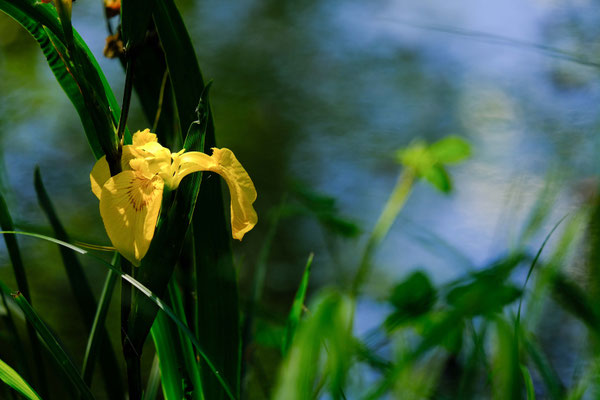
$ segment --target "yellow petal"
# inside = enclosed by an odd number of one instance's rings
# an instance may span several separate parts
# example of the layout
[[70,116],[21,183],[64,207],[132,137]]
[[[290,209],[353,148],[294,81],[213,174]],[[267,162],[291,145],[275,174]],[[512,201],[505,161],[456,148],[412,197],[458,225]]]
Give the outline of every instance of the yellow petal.
[[[91,187],[92,191],[99,200],[103,184],[111,177],[109,167],[105,156],[102,156],[95,164],[90,174]],[[125,145],[122,150],[121,165],[122,171],[130,170],[129,162],[133,159],[137,156],[132,152],[133,146],[129,145]]]
[[158,177],[148,179],[133,171],[124,171],[107,180],[102,189],[100,199],[100,212],[108,235],[114,247],[127,259],[137,266],[148,250],[153,236],[161,205],[163,188],[163,181]]
[[211,171],[219,174],[224,178],[229,188],[231,200],[231,215],[232,235],[235,239],[242,240],[243,236],[255,226],[257,222],[257,215],[252,205],[257,198],[257,194],[254,185],[246,171],[229,149],[223,148],[224,149],[213,148],[213,155],[209,156],[200,152],[195,152],[183,153],[181,156],[179,169],[177,173],[177,184],[187,174],[198,171]]
[[96,162],[90,174],[91,187],[92,191],[99,200],[102,189],[102,187],[107,180],[110,179],[110,172],[108,163],[105,156],[103,156]]
[[144,131],[139,131],[134,134],[132,138],[132,140],[133,146],[138,147],[142,146],[148,143],[155,142],[157,142],[157,136],[153,133],[151,133],[149,129],[145,129]]

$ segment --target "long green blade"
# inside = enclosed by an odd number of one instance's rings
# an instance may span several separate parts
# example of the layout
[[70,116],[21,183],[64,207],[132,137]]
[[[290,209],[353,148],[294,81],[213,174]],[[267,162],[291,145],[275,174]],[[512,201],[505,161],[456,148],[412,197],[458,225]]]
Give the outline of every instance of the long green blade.
[[[87,331],[92,330],[92,326],[99,321],[94,318],[97,306],[91,286],[86,277],[82,266],[74,253],[63,247],[59,246],[60,253],[68,280]],[[94,342],[101,349],[100,356],[100,362],[107,391],[111,399],[122,399],[125,391],[121,379],[118,361],[102,319],[100,325],[96,325],[96,329],[92,331],[96,336]],[[40,206],[46,215],[57,238],[66,242],[70,242],[69,236],[59,219],[42,181],[40,170],[36,167],[34,175],[34,185]],[[87,366],[88,375],[85,379],[87,384],[91,385],[91,375],[93,364]],[[110,302],[110,294],[106,299]]]
[[[96,311],[87,344],[83,362],[82,373],[83,379],[87,384],[91,384],[94,364],[101,347],[107,347],[105,341],[110,339],[106,336],[105,326],[106,318],[117,279],[117,275],[113,271],[109,271],[101,295],[97,310]],[[118,382],[114,383],[107,382],[107,386],[115,388],[116,391],[121,385],[121,381],[120,376],[117,376]],[[124,396],[124,390],[120,388],[120,392],[116,393],[118,399]],[[118,258],[114,257],[113,264],[117,262]],[[118,369],[113,371],[118,375]],[[101,343],[106,345],[100,346]]]
[[[146,297],[168,316],[178,327],[194,346],[201,357],[223,387],[229,399],[236,399],[227,383],[223,378],[221,373],[215,366],[215,365],[207,355],[202,345],[196,338],[189,328],[179,319],[171,308],[147,287],[129,275],[125,274],[110,263],[99,257],[97,257],[82,248],[45,235],[30,232],[10,231],[0,231],[0,234],[6,235],[8,234],[29,236],[55,243],[70,249],[79,253],[93,258],[136,288],[142,294]],[[0,281],[0,289],[10,292]]]
[[160,366],[162,391],[165,400],[177,400],[185,398],[183,389],[183,378],[181,368],[184,365],[181,359],[180,348],[176,342],[177,334],[174,330],[171,324],[168,323],[168,318],[164,313],[159,313],[154,321],[151,330],[151,334],[155,347]]
[[[18,292],[12,295],[14,300],[23,312],[27,320],[31,323],[46,345],[50,353],[74,387],[78,390],[83,399],[93,400],[94,398],[88,386],[83,381],[77,369],[56,338],[40,318],[25,298],[22,293]],[[1,282],[1,289],[6,293],[10,293],[10,290]]]
[[[200,324],[198,332],[200,341],[209,352],[210,357],[223,372],[226,380],[239,393],[241,349],[237,280],[231,251],[230,234],[224,208],[220,181],[215,175],[212,179],[204,179],[198,198],[192,222],[195,242],[196,260],[198,320]],[[187,127],[194,117],[194,109],[197,99],[205,89],[203,80],[193,46],[180,14],[172,0],[156,1],[154,20],[164,50],[178,112],[181,128]],[[203,383],[206,397],[210,399],[220,399],[226,396],[221,386],[207,370],[203,367]],[[209,113],[206,133],[205,150],[216,146],[213,121]]]
[[301,317],[306,296],[312,263],[314,255],[312,252],[309,256],[302,278],[300,285],[296,293],[287,321],[283,344],[282,345],[282,354],[286,354],[291,344]]
[[41,400],[41,398],[33,389],[17,372],[4,362],[0,359],[0,379],[5,383],[16,390],[28,399],[33,400]]
[[[75,107],[83,124],[88,141],[96,158],[100,158],[106,151],[106,147],[110,144],[115,144],[113,120],[118,120],[120,113],[120,108],[108,83],[90,50],[77,32],[73,30],[74,47],[75,53],[74,60],[70,60],[67,54],[64,33],[55,8],[49,4],[45,4],[35,0],[0,0],[0,9],[12,17],[31,33],[40,45],[59,83]],[[130,134],[126,130],[126,140],[130,140]]]
[[[8,251],[18,288],[31,303],[30,292],[26,274],[21,254],[18,243],[14,235],[5,235],[4,238]],[[28,321],[26,325],[32,349],[35,367],[37,374],[37,382],[41,393],[46,397],[48,393],[48,389],[41,348],[41,346],[32,323]],[[14,230],[13,222],[6,203],[0,192],[0,227],[4,230]]]

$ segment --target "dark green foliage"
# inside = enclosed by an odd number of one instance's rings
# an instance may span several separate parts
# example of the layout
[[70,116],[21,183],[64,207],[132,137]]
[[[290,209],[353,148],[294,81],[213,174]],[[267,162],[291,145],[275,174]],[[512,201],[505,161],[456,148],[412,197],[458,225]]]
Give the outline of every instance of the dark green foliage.
[[[86,277],[81,264],[74,253],[59,245],[59,249],[67,277],[85,326],[89,332],[92,328],[97,306],[91,287]],[[99,361],[101,366],[106,387],[111,398],[116,399],[123,398],[124,390],[122,383],[116,354],[112,346],[107,332],[102,323],[97,332],[98,336]],[[39,168],[36,168],[34,176],[34,184],[40,205],[47,217],[57,239],[67,242],[71,241],[57,214],[43,184]],[[86,384],[91,385],[91,374],[93,370],[93,362],[86,378]],[[2,228],[8,230],[12,229]]]
[[435,290],[426,274],[420,271],[416,271],[410,275],[403,281],[394,287],[389,298],[389,302],[393,305],[395,311],[386,319],[385,324],[387,329],[391,330],[405,322],[411,320],[429,312],[435,304],[437,295]]

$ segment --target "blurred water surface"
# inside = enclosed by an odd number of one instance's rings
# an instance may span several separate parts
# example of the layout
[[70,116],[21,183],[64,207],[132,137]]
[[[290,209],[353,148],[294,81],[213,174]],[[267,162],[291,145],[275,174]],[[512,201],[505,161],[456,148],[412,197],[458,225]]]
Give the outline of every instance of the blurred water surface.
[[[475,1],[311,0],[288,2],[277,0],[178,1],[187,23],[206,79],[213,81],[212,96],[219,145],[232,148],[254,180],[258,193],[259,226],[240,244],[236,244],[242,291],[247,292],[272,210],[296,183],[335,198],[341,214],[369,232],[397,178],[399,167],[394,160],[394,151],[419,137],[432,141],[449,134],[462,135],[473,143],[474,156],[468,163],[452,169],[456,191],[447,197],[420,183],[376,257],[376,269],[366,290],[377,294],[416,267],[427,269],[439,284],[490,261],[508,249],[550,174],[563,188],[544,232],[577,203],[579,183],[598,175],[598,106],[600,98],[599,55],[600,7],[592,0]],[[37,205],[32,183],[34,165],[39,165],[51,196],[72,236],[86,242],[108,244],[87,178],[94,161],[76,114],[55,81],[35,43],[14,21],[0,16],[0,141],[2,161],[2,184],[18,227],[47,233],[47,224]],[[264,300],[284,312],[296,287],[308,253],[315,251],[313,289],[326,284],[347,285],[358,262],[362,240],[334,238],[311,217],[291,217],[281,221],[269,258]],[[71,296],[54,247],[23,238],[34,287],[34,300],[45,315],[67,318],[71,311],[58,306]],[[118,62],[101,56],[106,32],[100,1],[77,1],[73,11],[74,24],[100,62],[118,98],[122,94],[123,72]],[[377,303],[367,302],[359,308],[358,331],[365,332],[377,319]],[[135,103],[129,126],[134,131],[148,126]],[[104,271],[96,264],[88,270],[99,286]],[[10,265],[2,249],[0,265]],[[8,267],[0,275],[12,283]],[[423,237],[438,244],[425,247]],[[60,329],[77,331],[77,326]]]

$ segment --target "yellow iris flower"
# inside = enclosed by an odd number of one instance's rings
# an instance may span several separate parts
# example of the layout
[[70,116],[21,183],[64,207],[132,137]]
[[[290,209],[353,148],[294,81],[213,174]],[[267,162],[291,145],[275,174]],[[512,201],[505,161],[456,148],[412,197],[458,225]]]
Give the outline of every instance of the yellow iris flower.
[[148,250],[153,236],[160,210],[164,189],[175,190],[183,178],[190,173],[201,171],[209,171],[217,173],[224,178],[229,188],[231,199],[231,214],[232,236],[239,240],[257,224],[257,215],[252,205],[257,196],[255,188],[247,173],[231,151],[225,148],[213,148],[212,156],[199,152],[188,152],[184,150],[174,153],[159,144],[156,135],[147,130],[135,132],[132,145],[123,146],[121,162],[122,171],[111,178],[108,164],[104,156],[97,161],[90,175],[92,191],[100,201],[99,207],[106,231],[115,248],[123,256],[137,266]]

